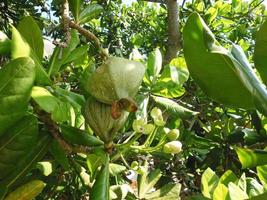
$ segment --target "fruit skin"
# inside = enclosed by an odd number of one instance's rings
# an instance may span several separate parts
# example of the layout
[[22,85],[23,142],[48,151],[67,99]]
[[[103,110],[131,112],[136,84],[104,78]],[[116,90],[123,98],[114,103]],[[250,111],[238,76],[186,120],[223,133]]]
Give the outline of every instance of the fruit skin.
[[90,126],[96,135],[103,141],[107,144],[111,142],[114,136],[119,129],[122,128],[126,121],[129,113],[125,111],[121,111],[121,116],[117,119],[113,119],[112,116],[112,107],[109,105],[102,103],[98,101],[94,98],[90,96],[87,100],[83,109],[84,116],[86,121]]
[[85,88],[87,91],[99,101],[103,103],[110,104],[123,98],[132,98],[136,95],[143,79],[145,72],[145,66],[139,62],[134,61],[116,57],[109,57],[106,62],[96,69],[89,77],[89,81],[86,83]]
[[166,143],[163,148],[163,151],[166,153],[170,153],[177,154],[181,152],[182,150],[182,143],[179,141],[172,141],[167,143]]

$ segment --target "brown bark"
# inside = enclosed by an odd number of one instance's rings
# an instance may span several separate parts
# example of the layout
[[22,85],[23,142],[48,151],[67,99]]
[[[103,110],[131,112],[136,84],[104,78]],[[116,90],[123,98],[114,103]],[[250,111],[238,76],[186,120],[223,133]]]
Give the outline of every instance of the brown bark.
[[181,49],[180,40],[179,19],[179,6],[177,0],[166,0],[166,2],[168,13],[168,47],[164,60],[164,64],[168,64],[171,60],[177,56],[177,52]]

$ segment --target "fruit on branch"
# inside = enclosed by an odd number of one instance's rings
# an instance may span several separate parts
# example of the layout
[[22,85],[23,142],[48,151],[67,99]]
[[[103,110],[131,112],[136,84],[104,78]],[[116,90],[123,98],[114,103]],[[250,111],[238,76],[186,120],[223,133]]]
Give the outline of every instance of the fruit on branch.
[[95,98],[91,97],[86,101],[84,108],[84,116],[86,121],[90,126],[94,132],[105,144],[109,144],[112,140],[117,131],[121,128],[122,128],[127,118],[129,113],[125,111],[121,111],[121,116],[116,119],[115,120],[112,116],[112,106],[98,101]]
[[132,105],[131,99],[135,96],[140,86],[145,73],[145,66],[139,62],[134,61],[121,58],[113,57],[109,57],[105,62],[92,73],[86,86],[85,87],[86,90],[99,101],[110,105],[124,98],[123,104]]

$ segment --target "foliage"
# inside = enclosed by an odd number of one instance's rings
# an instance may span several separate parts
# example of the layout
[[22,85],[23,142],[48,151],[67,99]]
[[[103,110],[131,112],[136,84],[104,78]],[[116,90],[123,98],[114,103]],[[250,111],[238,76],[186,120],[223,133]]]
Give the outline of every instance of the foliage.
[[[127,6],[118,1],[75,1],[69,0],[70,12],[69,20],[80,28],[76,30],[62,27],[62,0],[53,0],[48,11],[54,13],[53,20],[39,17],[35,6],[43,6],[42,2],[29,1],[33,6],[30,10],[28,4],[23,4],[15,15],[1,12],[0,24],[2,23],[0,35],[0,55],[4,56],[0,66],[0,181],[0,199],[21,199],[25,196],[29,199],[147,199],[155,200],[174,199],[265,199],[267,187],[266,126],[267,102],[265,66],[266,54],[266,12],[261,1],[202,1],[184,2],[180,7],[180,26],[182,34],[183,47],[172,61],[164,66],[163,62],[167,47],[167,9],[164,3],[158,4],[139,1]],[[60,39],[51,56],[44,56],[44,35],[49,34],[51,38]],[[109,59],[102,54],[101,45],[97,46],[96,40],[88,41],[85,33],[88,29],[90,37],[94,33],[109,53]],[[1,5],[10,6],[11,10],[22,2],[10,2]],[[8,30],[6,21],[14,23]],[[29,14],[23,14],[28,9]]]

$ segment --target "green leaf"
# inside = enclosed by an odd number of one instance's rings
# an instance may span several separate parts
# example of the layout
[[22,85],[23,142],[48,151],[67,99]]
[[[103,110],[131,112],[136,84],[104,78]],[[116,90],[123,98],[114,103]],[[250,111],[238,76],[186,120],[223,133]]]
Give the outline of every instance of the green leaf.
[[29,58],[17,58],[19,59],[12,60],[1,69],[0,70],[0,113],[0,137],[6,129],[12,125],[18,120],[24,116],[26,112],[30,98],[31,90],[34,82],[35,76],[34,69],[34,65],[33,61]]
[[86,146],[92,147],[93,146],[98,146],[103,145],[103,142],[95,137],[91,135],[87,132],[74,127],[63,125],[61,125],[61,133],[64,139],[68,142],[72,144],[76,144]]
[[195,112],[184,107],[180,105],[176,102],[170,99],[164,98],[162,97],[152,96],[155,102],[164,110],[166,110],[166,112],[168,112],[174,116],[172,117],[176,117],[184,119],[189,119],[198,114],[198,112]]
[[38,83],[45,84],[50,84],[51,81],[50,80],[42,65],[40,60],[39,59],[33,51],[27,42],[16,28],[12,26],[12,31],[11,50],[11,54],[13,59],[15,59],[21,57],[30,57],[34,61],[36,68],[35,67],[36,73],[36,80]]
[[26,16],[20,21],[17,28],[21,35],[25,40],[34,52],[36,56],[37,56],[39,60],[41,60],[43,59],[44,41],[43,43],[42,33],[39,27],[35,21],[31,16]]
[[26,116],[18,122],[3,135],[1,136],[0,141],[0,179],[1,181],[7,177],[12,171],[16,169],[18,163],[24,160],[27,155],[33,148],[36,143],[38,131],[37,119],[33,116]]
[[231,182],[235,183],[236,181],[237,183],[238,179],[236,175],[230,170],[227,170],[220,178],[219,182],[225,185],[226,186]]
[[81,2],[80,0],[69,0],[69,3],[70,9],[75,20],[76,21],[80,20],[79,19],[80,12]]
[[265,21],[257,33],[256,37],[256,41],[254,55],[255,66],[258,71],[259,72],[262,79],[266,86],[267,84],[267,21]]
[[19,187],[15,190],[8,194],[5,200],[31,200],[38,196],[42,191],[44,188],[46,184],[43,181],[39,180],[33,180]]
[[72,51],[74,51],[80,42],[78,34],[76,30],[71,30],[71,38],[69,42],[67,47],[65,48],[60,47],[56,47],[50,59],[48,71],[48,75],[51,76],[57,74],[63,64],[69,56],[71,56]]
[[[153,188],[158,181],[162,175],[161,171],[158,169],[157,169],[147,174],[147,171],[144,173],[138,176],[138,195],[140,199],[144,198],[147,193]],[[147,167],[146,165],[145,168]]]
[[102,199],[104,200],[109,199],[109,160],[108,158],[104,165],[102,165],[101,169],[96,178],[96,180],[92,188],[90,195],[90,200],[97,200]]
[[160,50],[158,48],[153,51],[153,52],[149,54],[147,62],[147,70],[149,78],[152,82],[153,83],[155,83],[156,79],[160,72],[162,67],[162,56]]
[[64,60],[62,61],[62,65],[64,65],[68,63],[72,62],[77,59],[79,58],[87,52],[89,47],[88,45],[84,45],[82,46],[81,46],[73,50],[69,56]]
[[37,144],[34,145],[32,149],[23,160],[22,158],[20,163],[19,161],[18,163],[17,161],[15,170],[13,170],[2,182],[1,180],[1,184],[6,185],[9,187],[13,187],[13,185],[17,183],[21,178],[25,177],[27,173],[45,154],[46,153],[51,141],[51,136],[50,138],[49,133],[45,133],[41,132],[37,140],[38,141]]
[[126,170],[126,167],[125,166],[113,163],[110,163],[109,166],[109,171],[112,176],[115,176],[121,173]]
[[69,165],[68,159],[65,152],[60,145],[57,140],[53,140],[52,144],[51,145],[50,151],[53,156],[56,160],[65,170],[69,170],[70,166]]
[[[177,57],[179,58],[174,58],[169,64],[170,70],[170,74],[172,81],[180,85],[184,83],[188,80],[189,76],[189,72],[186,65],[185,59],[182,57]],[[164,71],[166,67],[165,65],[164,69]]]
[[246,191],[250,198],[251,197],[256,196],[262,194],[264,192],[264,188],[256,179],[249,177],[246,179],[247,183],[247,191]]
[[218,183],[217,187],[215,189],[213,194],[213,198],[211,199],[216,200],[231,200],[231,198],[230,198],[228,189],[226,185],[221,183]]
[[6,186],[2,185],[0,187],[0,200],[4,200],[4,198],[6,195],[8,191],[8,188]]
[[0,55],[3,54],[9,54],[9,53],[11,49],[11,41],[1,30],[0,32]]
[[88,5],[83,9],[82,10],[79,16],[79,20],[78,22],[79,24],[83,24],[88,22],[92,19],[96,17],[103,11],[103,7],[98,4],[92,4],[92,3]]
[[267,188],[267,172],[266,174],[267,170],[267,165],[262,165],[264,166],[258,166],[257,169],[257,174],[259,178],[263,185],[266,185]]
[[59,102],[59,100],[55,97],[46,89],[42,87],[36,86],[34,86],[32,90],[32,94],[31,95],[35,102],[45,111],[49,113],[53,113],[52,112],[58,104]]
[[229,191],[230,199],[233,199],[244,200],[249,198],[245,191],[241,190],[238,186],[231,182],[232,183],[229,183],[228,187]]
[[145,195],[145,199],[158,200],[176,200],[180,199],[179,196],[181,188],[181,184],[167,184],[162,187],[154,192],[153,192],[149,194]]
[[213,99],[219,102],[231,106],[247,109],[251,109],[255,108],[252,95],[244,83],[245,76],[241,78],[238,74],[240,70],[240,64],[235,61],[227,50],[220,46],[205,23],[197,13],[192,13],[188,19],[183,31],[184,47],[184,52],[186,61],[190,74],[205,93]]
[[249,199],[250,200],[262,200],[267,199],[267,192],[264,193],[257,196],[255,196]]
[[201,180],[201,190],[203,195],[208,198],[212,198],[212,196],[216,187],[217,187],[219,180],[219,178],[212,169],[208,168],[207,168],[202,175]]
[[93,179],[96,175],[96,171],[101,165],[105,164],[107,159],[107,155],[105,153],[102,149],[97,149],[91,154],[87,155],[87,165],[91,175],[91,179]]
[[73,121],[75,116],[74,111],[70,103],[66,102],[59,102],[55,107],[53,111],[51,116],[53,120],[59,123],[65,122],[69,122],[70,124],[74,124],[72,123]]
[[248,168],[256,167],[257,166],[266,165],[267,163],[267,151],[261,150],[253,150],[242,148],[236,148],[236,151],[238,155],[239,161],[241,162],[242,166],[243,169]]

